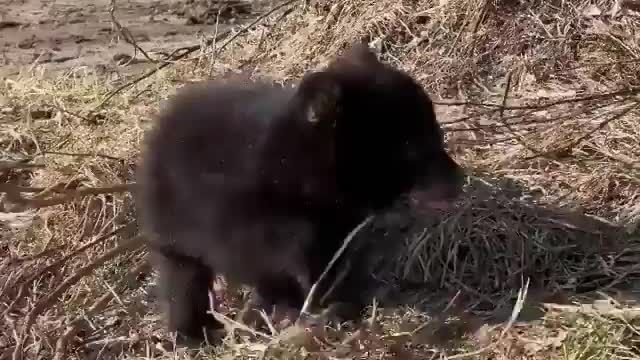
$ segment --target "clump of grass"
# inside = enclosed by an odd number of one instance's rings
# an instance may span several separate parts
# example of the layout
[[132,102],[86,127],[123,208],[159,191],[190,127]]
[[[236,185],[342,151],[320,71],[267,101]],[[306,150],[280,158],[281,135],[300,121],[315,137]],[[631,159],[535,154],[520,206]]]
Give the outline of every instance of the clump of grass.
[[[53,77],[36,66],[1,84],[0,179],[11,186],[2,187],[0,248],[8,255],[0,258],[0,310],[5,320],[0,326],[0,358],[23,354],[28,358],[71,358],[132,356],[158,358],[380,358],[393,356],[402,358],[589,359],[628,359],[640,356],[636,305],[623,304],[613,309],[585,312],[583,305],[546,306],[552,310],[534,311],[538,303],[582,301],[577,295],[613,294],[637,283],[640,208],[640,128],[637,124],[640,67],[636,58],[640,48],[633,35],[640,18],[628,2],[483,1],[479,0],[421,1],[322,0],[311,2],[290,2],[241,34],[201,46],[194,59],[182,59],[127,87],[129,79],[105,79],[73,70]],[[389,283],[402,307],[371,308],[370,321],[344,329],[304,329],[294,326],[266,337],[238,328],[219,346],[204,348],[194,356],[175,349],[155,310],[153,281],[139,241],[131,197],[121,184],[131,184],[140,141],[161,101],[182,84],[237,68],[285,80],[322,65],[346,45],[362,38],[381,51],[381,57],[414,75],[433,94],[453,154],[473,175],[459,206],[451,212],[419,218],[404,232],[364,232],[358,241],[397,243],[395,255],[385,251],[375,264],[375,276]],[[531,287],[525,297],[520,291],[528,279]],[[536,320],[524,322],[529,312],[537,313]]]

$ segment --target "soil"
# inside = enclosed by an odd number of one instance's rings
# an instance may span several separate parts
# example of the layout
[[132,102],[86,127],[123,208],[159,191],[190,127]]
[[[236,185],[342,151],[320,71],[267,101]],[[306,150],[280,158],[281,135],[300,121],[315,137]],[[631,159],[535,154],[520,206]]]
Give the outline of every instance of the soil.
[[[111,0],[0,0],[0,76],[5,77],[16,73],[21,66],[39,63],[54,70],[82,67],[82,66],[107,69],[119,67],[126,71],[135,70],[154,64],[125,40],[111,19]],[[203,35],[213,35],[216,30],[216,18],[218,22],[218,31],[222,31],[231,24],[242,22],[250,17],[255,5],[253,1],[237,0],[115,0],[116,8],[114,14],[117,21],[131,33],[138,45],[153,58],[159,58],[179,47],[198,44]]]

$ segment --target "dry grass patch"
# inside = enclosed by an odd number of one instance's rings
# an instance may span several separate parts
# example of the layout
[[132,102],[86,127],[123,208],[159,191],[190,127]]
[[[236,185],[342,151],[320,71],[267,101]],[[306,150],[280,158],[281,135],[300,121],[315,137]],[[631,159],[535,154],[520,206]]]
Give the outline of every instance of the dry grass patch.
[[544,188],[549,201],[563,201],[601,215],[605,209],[613,211],[613,217],[634,227],[639,215],[637,185],[640,133],[636,124],[639,64],[636,58],[638,43],[633,34],[640,19],[632,7],[612,1],[601,1],[596,3],[539,1],[523,3],[504,1],[397,1],[381,2],[351,0],[338,2],[316,1],[275,25],[266,36],[249,39],[245,47],[259,61],[255,71],[259,74],[278,74],[286,78],[299,76],[305,69],[318,67],[352,41],[363,38],[381,50],[383,58],[415,75],[438,100],[438,110],[450,136],[453,149],[461,160],[476,168],[486,169],[526,181],[530,188]]
[[[169,65],[136,83],[129,78],[102,78],[76,69],[53,77],[36,67],[0,84],[0,211],[0,299],[0,360],[23,354],[27,358],[212,358],[345,359],[354,358],[447,359],[631,359],[640,357],[636,299],[640,272],[640,130],[638,110],[640,44],[635,33],[640,24],[640,16],[628,1],[536,1],[530,2],[463,0],[437,1],[292,1],[237,37],[208,42],[189,58]],[[289,328],[282,333],[253,334],[237,327],[221,344],[190,355],[174,349],[155,308],[153,283],[139,242],[131,198],[128,192],[142,135],[161,103],[179,85],[238,68],[283,79],[297,78],[303,71],[320,66],[351,42],[362,37],[381,51],[382,58],[414,74],[437,99],[437,111],[446,129],[452,154],[473,174],[465,197],[453,212],[419,218],[402,228],[397,220],[402,211],[383,217],[356,240],[399,245],[391,250],[385,246],[371,265],[373,274],[388,285],[377,294],[393,306],[372,308],[369,322],[342,330]],[[229,301],[227,315],[241,304]],[[584,309],[596,296],[595,309]],[[603,307],[601,298],[616,300]]]

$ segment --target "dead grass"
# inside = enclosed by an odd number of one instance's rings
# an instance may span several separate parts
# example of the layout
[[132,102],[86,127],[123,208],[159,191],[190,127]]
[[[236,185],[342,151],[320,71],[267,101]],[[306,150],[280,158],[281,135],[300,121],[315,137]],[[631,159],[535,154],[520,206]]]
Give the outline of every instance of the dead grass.
[[131,182],[140,140],[161,102],[181,84],[239,68],[287,80],[323,64],[350,42],[363,38],[381,51],[382,58],[414,74],[437,99],[437,111],[446,129],[452,154],[473,174],[461,205],[449,214],[432,214],[418,219],[405,231],[400,231],[394,214],[377,220],[377,227],[359,238],[395,240],[394,257],[384,248],[371,270],[388,285],[378,297],[399,306],[373,307],[370,322],[344,330],[289,328],[280,333],[255,334],[236,328],[221,346],[203,348],[197,358],[332,359],[362,358],[437,359],[634,359],[640,357],[637,295],[640,270],[640,123],[638,119],[640,44],[635,29],[640,28],[640,12],[630,1],[536,1],[528,2],[471,0],[415,1],[338,0],[299,2],[275,11],[219,50],[225,40],[210,42],[194,53],[194,59],[183,59],[133,84],[126,78],[105,79],[76,69],[52,77],[39,67],[28,68],[0,85],[0,173],[3,195],[0,207],[0,295],[0,359],[11,358],[189,358],[179,350],[174,350],[154,307],[153,281],[135,236],[137,232],[130,194],[103,190]]

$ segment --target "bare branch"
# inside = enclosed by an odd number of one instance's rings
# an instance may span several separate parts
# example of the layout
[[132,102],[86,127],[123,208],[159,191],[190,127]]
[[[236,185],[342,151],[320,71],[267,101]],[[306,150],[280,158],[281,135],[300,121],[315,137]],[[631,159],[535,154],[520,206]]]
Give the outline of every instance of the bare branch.
[[8,184],[0,184],[0,192],[3,192],[7,194],[6,201],[12,206],[19,208],[23,211],[27,209],[36,209],[58,205],[82,198],[86,196],[127,192],[131,191],[135,183],[127,183],[125,184],[118,184],[105,187],[93,188],[83,188],[72,191],[65,191],[65,195],[60,196],[47,199],[31,198],[26,198],[21,195],[18,187]]
[[[173,63],[167,61],[160,64],[160,65],[137,78],[120,86],[108,94],[103,101],[94,108],[93,112],[94,112],[100,109],[117,94],[126,89],[148,78],[160,70],[168,66]],[[281,8],[288,6],[301,0],[290,0],[274,7],[270,10],[258,17],[252,22],[242,28],[221,45],[216,51],[218,53],[225,49],[229,44],[235,40],[242,34]],[[185,58],[189,55],[201,49],[202,45],[201,44],[179,48],[173,51],[168,57],[170,59],[175,61]],[[210,39],[205,42],[205,47],[221,40],[231,33],[231,29],[221,33],[214,38]]]
[[112,22],[114,26],[117,30],[123,37],[126,42],[130,44],[134,47],[134,56],[128,61],[131,62],[135,56],[135,52],[140,51],[146,59],[153,63],[157,63],[158,61],[150,57],[145,50],[138,45],[135,39],[131,33],[127,28],[122,26],[118,21],[115,15],[116,7],[116,0],[111,0],[109,12],[110,17]]
[[125,241],[103,255],[77,271],[72,275],[64,280],[52,293],[37,302],[27,316],[25,323],[15,347],[13,355],[13,360],[20,360],[24,354],[22,350],[26,338],[40,313],[50,306],[68,289],[85,276],[89,274],[102,265],[126,252],[135,250],[141,247],[145,244],[145,238],[139,235]]
[[344,240],[342,245],[336,252],[333,257],[327,265],[316,281],[312,286],[305,300],[302,308],[300,312],[301,317],[304,313],[308,313],[309,309],[312,300],[318,285],[323,279],[331,268],[353,239],[358,232],[365,226],[373,220],[374,216],[370,215],[351,231]]
[[14,299],[2,313],[2,318],[3,318],[12,311],[15,305],[23,295],[29,285],[35,280],[47,272],[50,272],[66,263],[71,258],[76,256],[89,248],[101,243],[114,236],[128,229],[130,229],[134,226],[133,222],[116,229],[83,245],[38,271],[27,279],[23,281],[24,276],[20,276],[15,280],[11,286],[12,288],[20,282],[20,286]]

